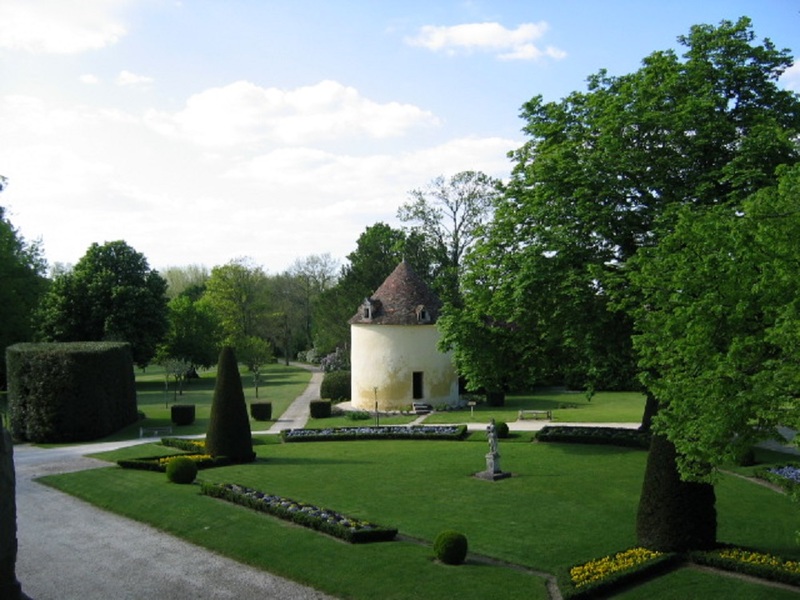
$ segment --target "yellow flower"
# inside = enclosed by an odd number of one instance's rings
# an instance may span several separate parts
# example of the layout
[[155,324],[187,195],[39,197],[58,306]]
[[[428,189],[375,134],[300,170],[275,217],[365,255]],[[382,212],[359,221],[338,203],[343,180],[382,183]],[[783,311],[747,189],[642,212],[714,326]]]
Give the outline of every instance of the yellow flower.
[[573,584],[578,587],[601,580],[615,573],[633,568],[661,556],[662,553],[642,548],[634,548],[618,553],[613,556],[607,556],[570,568],[570,574]]

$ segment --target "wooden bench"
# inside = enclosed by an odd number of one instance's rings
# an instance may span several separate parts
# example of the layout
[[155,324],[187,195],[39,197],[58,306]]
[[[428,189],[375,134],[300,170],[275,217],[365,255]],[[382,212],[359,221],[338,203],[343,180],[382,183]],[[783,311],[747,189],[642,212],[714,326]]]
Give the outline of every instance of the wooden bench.
[[161,427],[156,427],[146,428],[140,427],[140,438],[147,437],[159,437],[165,435],[171,435],[173,431],[172,426],[163,426]]
[[548,410],[520,410],[518,416],[518,420],[523,420],[527,418],[537,419],[542,418],[552,420],[552,411]]

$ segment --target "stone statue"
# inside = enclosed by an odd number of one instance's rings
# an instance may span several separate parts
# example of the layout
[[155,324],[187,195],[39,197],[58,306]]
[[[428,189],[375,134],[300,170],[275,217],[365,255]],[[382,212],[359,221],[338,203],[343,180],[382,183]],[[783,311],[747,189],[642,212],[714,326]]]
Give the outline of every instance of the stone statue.
[[15,473],[13,459],[13,442],[9,433],[6,429],[2,427],[2,437],[0,437],[0,598],[11,600],[17,600],[21,598],[21,587],[16,578],[15,572],[17,552],[15,486]]
[[487,428],[487,437],[489,445],[489,452],[492,454],[498,454],[498,438],[495,426],[495,422],[492,418]]

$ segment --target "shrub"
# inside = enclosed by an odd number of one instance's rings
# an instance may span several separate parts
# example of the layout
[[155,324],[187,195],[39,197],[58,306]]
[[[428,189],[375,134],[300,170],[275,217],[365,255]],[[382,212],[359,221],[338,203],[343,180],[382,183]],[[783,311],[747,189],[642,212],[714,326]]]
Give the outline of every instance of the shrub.
[[218,363],[216,383],[213,397],[208,429],[206,437],[206,449],[214,458],[224,456],[234,462],[251,462],[256,459],[252,447],[251,430],[240,376],[234,352],[231,347],[224,347],[221,352]]
[[179,426],[189,425],[193,423],[195,419],[195,404],[176,404],[171,407],[171,422]]
[[169,460],[166,467],[166,474],[169,481],[180,484],[189,484],[193,482],[197,476],[198,468],[194,461],[189,458],[179,456]]
[[365,411],[347,411],[345,414],[345,418],[352,421],[369,420],[373,417],[371,414]]
[[490,391],[492,392],[487,392],[486,396],[488,405],[494,407],[500,407],[505,405],[505,392],[499,391]]
[[253,419],[259,421],[267,421],[271,419],[272,415],[272,402],[255,402],[250,404],[250,413]]
[[310,401],[310,416],[313,418],[327,418],[331,416],[331,402],[322,400]]
[[347,370],[326,372],[323,378],[320,389],[320,394],[322,398],[329,399],[335,402],[351,400],[351,372]]
[[578,426],[546,426],[536,434],[536,439],[541,442],[581,443],[610,445],[648,449],[651,441],[651,434],[633,429],[608,427]]
[[290,429],[280,431],[283,442],[343,441],[360,440],[432,440],[455,441],[462,440],[466,437],[468,430],[466,425],[441,425],[437,426],[363,426],[316,429]]
[[35,442],[72,442],[89,441],[106,436],[137,421],[137,409],[132,355],[129,344],[114,342],[74,342],[72,343],[18,344],[6,348],[6,361],[8,369],[8,407],[11,430],[16,439]]
[[338,348],[332,353],[327,355],[320,360],[320,365],[324,372],[330,372],[348,370],[350,369],[350,359],[349,352],[342,348]]
[[465,535],[455,531],[447,530],[440,533],[436,538],[434,542],[434,553],[437,559],[446,564],[451,565],[459,565],[463,563],[466,557],[468,549],[468,543]]
[[495,422],[495,430],[498,438],[509,438],[509,427],[506,422],[500,421]]

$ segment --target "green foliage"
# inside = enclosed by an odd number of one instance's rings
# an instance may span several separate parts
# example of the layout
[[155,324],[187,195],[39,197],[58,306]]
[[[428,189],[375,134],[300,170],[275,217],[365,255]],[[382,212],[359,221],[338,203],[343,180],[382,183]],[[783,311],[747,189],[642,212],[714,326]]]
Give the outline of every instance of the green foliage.
[[541,442],[580,443],[587,444],[599,444],[646,449],[650,448],[651,438],[650,433],[625,428],[603,427],[569,426],[547,426],[536,433],[536,439]]
[[44,298],[38,312],[40,333],[45,340],[62,342],[85,341],[125,341],[130,343],[135,364],[146,366],[155,354],[157,346],[168,329],[167,314],[166,281],[154,270],[149,267],[146,258],[121,240],[101,245],[94,243],[72,270],[56,277]]
[[325,399],[328,399],[335,402],[345,401],[351,399],[351,372],[348,370],[334,371],[325,373],[320,387],[320,396]]
[[221,334],[219,322],[216,315],[208,301],[201,299],[194,300],[190,295],[179,295],[168,302],[168,316],[169,326],[160,348],[160,354],[171,357],[180,357],[190,362],[192,366],[207,368],[214,364],[218,355]]
[[9,408],[12,432],[19,439],[35,442],[73,442],[93,440],[110,434],[138,419],[131,349],[128,344],[111,342],[77,342],[60,344],[19,344],[9,347],[6,352],[9,378]]
[[196,413],[194,404],[176,404],[171,407],[171,419],[174,424],[178,426],[183,426],[190,425],[194,422]]
[[504,439],[509,437],[509,428],[508,424],[502,421],[497,421],[495,424],[495,430],[498,438]]
[[186,457],[182,457],[178,456],[173,458],[167,463],[166,470],[166,474],[169,481],[178,484],[191,484],[196,478],[198,471],[196,463],[192,460]]
[[206,439],[206,450],[214,457],[226,457],[235,462],[251,462],[256,458],[252,448],[251,433],[240,375],[234,352],[231,347],[227,346],[221,350],[218,362],[216,383]]
[[685,476],[694,476],[692,464],[733,462],[756,441],[772,435],[772,427],[780,424],[797,427],[800,422],[797,393],[800,375],[795,366],[800,360],[800,245],[800,213],[796,210],[800,191],[800,165],[778,169],[779,185],[764,189],[737,206],[681,210],[674,230],[659,246],[642,253],[632,265],[631,281],[644,297],[644,303],[632,309],[640,332],[635,341],[647,385],[662,404],[653,426],[674,441],[680,453],[679,464]]
[[327,418],[331,416],[331,402],[326,400],[314,400],[316,401],[311,401],[309,405],[310,409],[310,414],[311,418],[319,419],[320,418]]
[[323,429],[294,429],[281,431],[281,437],[284,442],[296,442],[374,440],[440,440],[457,441],[462,440],[468,435],[467,425],[429,426],[425,425],[409,426],[402,425],[400,426],[378,426],[370,427],[366,426],[350,427],[327,427]]
[[645,548],[665,552],[677,552],[709,549],[715,547],[717,528],[714,487],[708,483],[681,480],[676,464],[676,447],[662,435],[653,435],[647,463],[637,516],[636,530],[638,543]]
[[[40,298],[47,288],[44,276],[46,265],[40,244],[26,242],[6,217],[4,208],[0,206],[0,280],[4,281],[0,289],[0,304],[3,308],[3,315],[0,321],[0,352],[5,353],[5,349],[12,344],[31,341],[33,335],[32,316]],[[4,360],[0,360],[0,389],[4,388],[6,383],[6,366]]]
[[468,550],[468,542],[466,536],[462,533],[450,530],[445,530],[438,534],[434,541],[433,547],[436,558],[442,562],[449,565],[459,565],[463,563],[466,557]]
[[253,419],[259,421],[269,421],[272,417],[272,402],[254,402],[250,404],[250,413]]

